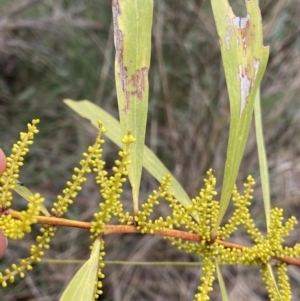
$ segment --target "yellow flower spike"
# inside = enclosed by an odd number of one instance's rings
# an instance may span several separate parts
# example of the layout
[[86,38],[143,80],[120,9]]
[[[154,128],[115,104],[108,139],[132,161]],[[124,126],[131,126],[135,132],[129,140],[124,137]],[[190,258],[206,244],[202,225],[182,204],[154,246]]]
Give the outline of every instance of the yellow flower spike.
[[291,289],[288,275],[287,274],[287,267],[285,263],[281,263],[277,264],[277,270],[278,284],[282,298],[282,299],[286,301],[290,301],[292,298]]
[[22,211],[20,215],[20,219],[16,220],[12,219],[10,215],[1,216],[1,228],[5,231],[5,235],[9,238],[16,240],[21,239],[23,238],[25,233],[27,233],[31,232],[31,224],[36,223],[36,219],[32,216],[37,215],[38,215],[40,206],[40,202],[32,202],[32,206],[36,204],[37,208],[36,209],[30,205],[28,210],[26,211]]
[[103,259],[105,255],[104,249],[105,245],[105,244],[104,240],[101,240],[99,257],[98,262],[98,277],[97,281],[95,281],[94,293],[95,301],[99,296],[99,295],[103,294],[103,291],[101,289],[103,285],[102,284],[102,279],[105,277],[102,271],[105,266]]
[[287,221],[284,227],[282,227],[282,233],[283,237],[284,237],[288,236],[290,232],[294,229],[295,225],[299,224],[298,223],[297,219],[293,216],[291,216]]
[[219,212],[219,202],[215,201],[212,201],[211,204],[211,228],[213,229],[215,226],[218,220]]
[[198,288],[199,293],[195,294],[195,299],[193,300],[199,301],[203,301],[210,300],[209,295],[208,297],[209,292],[213,290],[213,283],[215,278],[213,275],[215,271],[216,267],[212,258],[211,257],[212,254],[209,253],[204,257],[203,262],[202,272],[203,276],[200,278],[201,284]]
[[84,173],[90,173],[92,170],[90,164],[94,169],[97,161],[102,152],[101,145],[104,142],[101,138],[100,140],[101,134],[106,130],[101,127],[101,122],[97,124],[99,124],[99,131],[96,138],[94,145],[88,147],[87,152],[82,153],[83,159],[81,159],[79,163],[82,168],[75,167],[74,170],[75,174],[72,175],[72,181],[66,181],[67,188],[62,191],[63,196],[59,195],[57,198],[57,202],[53,204],[53,208],[51,210],[54,216],[61,217],[68,209],[68,205],[72,204],[77,195],[77,191],[82,190],[82,184],[86,181],[86,177],[84,177]]
[[[130,146],[135,140],[130,131],[123,137],[124,149],[119,152],[119,158],[112,169],[113,175],[109,177],[104,169],[105,163],[102,159],[102,145],[105,141],[99,137],[106,131],[99,121],[99,131],[94,145],[88,148],[79,164],[74,170],[73,181],[68,181],[62,195],[58,197],[53,207],[53,211],[56,216],[61,216],[68,208],[86,180],[85,175],[93,170],[96,174],[96,181],[99,185],[101,194],[104,200],[99,206],[101,210],[94,214],[95,221],[91,222],[91,240],[103,232],[106,223],[110,221],[113,216],[117,216],[122,223],[137,224],[137,228],[143,233],[153,233],[158,230],[164,230],[176,228],[186,228],[192,233],[201,234],[202,242],[184,242],[180,239],[168,238],[175,247],[188,253],[193,253],[204,257],[203,274],[199,291],[195,296],[195,300],[208,300],[214,279],[213,275],[215,268],[212,259],[218,258],[219,263],[253,265],[264,265],[273,257],[297,257],[300,253],[300,243],[291,248],[282,246],[283,240],[294,227],[297,222],[293,216],[283,225],[283,213],[281,209],[275,208],[271,211],[271,222],[270,229],[265,240],[255,225],[248,208],[252,199],[254,180],[251,176],[247,176],[247,181],[244,185],[244,191],[241,196],[234,186],[232,197],[235,208],[233,216],[225,226],[218,229],[218,239],[224,239],[233,233],[239,225],[243,225],[256,244],[251,248],[236,249],[223,246],[218,240],[211,242],[210,232],[217,222],[219,209],[219,203],[214,200],[215,194],[216,179],[212,170],[207,171],[207,177],[204,181],[204,187],[188,206],[184,207],[176,199],[170,189],[172,178],[168,175],[163,178],[159,187],[148,199],[136,216],[131,216],[128,212],[124,213],[120,198],[128,173],[126,168],[129,163]],[[11,190],[14,186],[29,146],[37,130],[34,124],[38,122],[34,121],[28,127],[29,133],[20,133],[20,140],[13,147],[12,154],[7,161],[7,167],[4,177],[0,177],[0,203],[7,205],[11,202]],[[50,241],[56,230],[50,226],[45,226],[36,240],[37,244],[30,247],[30,257],[21,260],[19,265],[13,264],[10,269],[6,270],[4,275],[0,273],[0,283],[5,287],[8,281],[13,282],[16,275],[23,277],[26,270],[31,270],[33,263],[40,262],[45,250],[49,248]],[[8,215],[0,215],[0,229],[4,230],[8,237],[18,239],[31,230],[31,225],[36,222],[34,216],[39,214],[39,208],[43,198],[36,194],[30,202],[26,211],[22,211],[19,220],[14,220]],[[165,218],[160,217],[154,221],[149,218],[154,206],[158,204],[159,199],[166,199],[173,213]],[[287,285],[286,266],[279,264],[277,273],[279,286],[285,300],[290,300],[290,289],[284,289]],[[99,281],[105,276],[102,271],[104,265],[103,260],[104,252],[99,255],[98,273]],[[95,297],[102,293],[102,282],[95,281]],[[201,218],[199,224],[191,217],[196,214]],[[105,250],[103,245],[100,250]]]
[[12,153],[7,159],[6,169],[3,173],[0,183],[1,183],[0,192],[0,207],[4,208],[8,208],[11,206],[12,196],[11,192],[15,187],[16,183],[16,179],[18,179],[19,175],[19,168],[23,165],[24,157],[27,153],[29,151],[28,146],[33,143],[34,135],[38,133],[38,131],[35,125],[39,123],[39,119],[34,119],[30,125],[30,123],[27,125],[28,131],[27,133],[20,133],[20,140],[12,146]]
[[238,193],[236,185],[234,187],[232,194],[232,198],[235,208],[236,208],[233,215],[226,224],[225,226],[219,228],[218,235],[219,239],[224,239],[229,237],[236,230],[239,225],[244,225],[248,233],[251,237],[255,243],[262,243],[264,239],[263,235],[259,231],[250,215],[248,207],[252,198],[253,191],[252,187],[255,183],[254,179],[250,176],[247,176],[247,182],[243,184],[245,188],[243,196]]
[[[182,225],[191,232],[199,234],[199,224],[193,220],[192,216],[197,210],[200,215],[204,209],[207,211],[207,218],[204,223],[205,231],[207,234],[207,241],[210,241],[210,228],[211,218],[216,220],[218,213],[218,206],[217,202],[213,203],[212,199],[216,193],[214,189],[216,182],[211,169],[208,173],[209,177],[205,180],[206,188],[201,190],[199,196],[192,200],[193,204],[186,207],[184,207],[174,198],[174,194],[169,191],[171,183],[171,179],[170,176],[164,177],[158,190],[153,192],[153,193],[148,199],[147,203],[142,206],[144,210],[139,212],[135,218],[135,220],[138,224],[137,229],[145,233],[151,233],[155,230],[161,230],[172,229],[175,227],[179,227]],[[154,221],[146,219],[152,212],[153,205],[157,203],[157,198],[163,198],[168,201],[172,210],[172,216],[169,216],[164,219],[161,217]],[[208,205],[205,203],[210,203],[214,205]]]
[[[266,288],[270,300],[276,301],[280,301],[280,298],[278,297],[277,290],[274,284],[274,281],[271,274],[266,265],[263,265],[260,270],[261,276]],[[289,301],[291,299],[282,299],[285,301]]]
[[7,224],[6,227],[5,232],[6,236],[10,238],[15,240],[23,238],[25,233],[27,233],[31,232],[31,225],[35,223],[36,223],[36,219],[33,217],[40,214],[39,213],[41,208],[41,204],[44,202],[44,198],[42,198],[39,194],[35,194],[30,197],[29,202],[27,206],[27,210],[25,211],[21,211],[20,218],[19,220],[12,220],[8,214],[7,216],[2,218],[6,218],[7,222],[10,222],[9,227]]
[[[5,271],[6,275],[0,274],[0,281],[3,287],[7,285],[7,281],[14,282],[16,274],[22,278],[26,275],[23,273],[27,270],[32,270],[32,264],[37,263],[41,261],[40,257],[44,255],[43,248],[48,248],[49,246],[50,238],[54,236],[54,228],[48,225],[43,228],[39,229],[43,236],[37,236],[38,246],[32,245],[30,249],[30,255],[28,258],[20,260],[19,265],[15,264],[12,264],[10,269],[7,268]],[[41,198],[36,197],[37,200]]]
[[[207,172],[208,179],[204,179],[205,188],[201,189],[198,196],[192,200],[194,206],[189,210],[191,215],[194,211],[199,217],[199,223],[197,224],[190,222],[187,227],[191,229],[195,233],[199,234],[203,238],[203,243],[211,241],[210,233],[212,228],[212,223],[216,223],[215,222],[216,216],[218,216],[218,207],[215,203],[213,206],[213,199],[217,192],[215,191],[216,181],[213,170],[209,169]],[[212,217],[214,221],[212,222]]]
[[104,163],[101,159],[102,151],[97,152],[94,159],[93,164],[93,169],[97,172],[96,181],[97,184],[100,184],[101,188],[100,192],[105,202],[99,204],[101,211],[94,215],[96,221],[91,223],[91,239],[94,240],[97,236],[103,232],[104,226],[104,222],[109,222],[113,215],[118,217],[122,220],[124,220],[123,206],[120,201],[120,197],[123,190],[122,188],[128,174],[126,167],[130,162],[128,159],[130,152],[130,145],[133,140],[130,136],[130,132],[128,132],[128,135],[125,135],[122,140],[125,145],[124,149],[118,153],[121,160],[116,160],[113,169],[114,175],[109,178],[106,177],[107,173],[103,171]]
[[159,204],[158,199],[160,198],[164,198],[166,191],[168,191],[171,184],[172,179],[170,175],[165,175],[167,176],[163,177],[160,185],[158,189],[159,190],[154,190],[147,200],[146,203],[142,204],[142,206],[143,210],[139,211],[136,216],[135,220],[138,224],[138,225],[137,229],[144,232],[145,233],[149,232],[147,231],[153,232],[154,228],[156,230],[161,230],[169,227],[168,223],[164,221],[163,220],[162,218],[157,220],[153,223],[151,220],[147,220],[147,218],[152,214],[154,205],[158,205]]

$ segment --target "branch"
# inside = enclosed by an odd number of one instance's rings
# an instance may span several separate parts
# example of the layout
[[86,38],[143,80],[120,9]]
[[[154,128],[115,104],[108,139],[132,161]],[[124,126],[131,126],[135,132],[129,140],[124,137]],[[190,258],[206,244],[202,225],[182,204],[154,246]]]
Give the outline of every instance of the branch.
[[[87,222],[77,221],[68,219],[53,217],[35,216],[37,223],[42,224],[46,224],[54,226],[59,226],[76,228],[89,229],[91,228],[91,223]],[[202,240],[202,237],[196,234],[191,233],[179,230],[174,230],[169,229],[163,230],[154,231],[153,235],[160,235],[166,237],[170,237],[199,242]],[[123,233],[141,233],[136,228],[136,226],[130,225],[106,225],[103,234],[105,235]],[[249,246],[245,246],[229,242],[216,239],[215,242],[220,245],[222,245],[226,248],[233,249],[239,249],[252,248]],[[300,259],[296,258],[286,257],[279,257],[275,256],[271,258],[290,265],[300,266]],[[9,209],[8,212],[13,218],[18,219],[20,218],[21,213],[15,210]]]

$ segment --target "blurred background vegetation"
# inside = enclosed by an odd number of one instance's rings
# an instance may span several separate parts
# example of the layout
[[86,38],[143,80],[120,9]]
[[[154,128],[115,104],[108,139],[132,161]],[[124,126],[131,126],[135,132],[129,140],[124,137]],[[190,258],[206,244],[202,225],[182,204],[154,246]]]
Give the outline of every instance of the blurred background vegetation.
[[[48,208],[63,188],[86,147],[93,141],[96,131],[86,122],[67,109],[62,102],[63,98],[89,99],[118,117],[114,77],[114,53],[111,6],[110,0],[0,0],[0,147],[9,155],[12,144],[19,138],[19,131],[26,131],[26,124],[33,118],[41,118],[40,131],[22,169],[21,180],[33,191],[39,191],[45,196]],[[216,171],[220,189],[225,158],[229,123],[229,104],[216,31],[209,1],[193,0],[187,1],[155,0],[150,77],[150,96],[147,143],[170,169],[186,189],[190,196],[195,196],[201,187],[205,171],[212,166]],[[262,107],[265,138],[270,170],[272,205],[284,207],[287,216],[295,213],[299,219],[300,183],[300,29],[299,25],[300,5],[299,0],[261,1],[264,32],[264,44],[271,47],[269,62],[262,84]],[[199,281],[200,273],[198,267],[149,267],[108,265],[105,269],[104,294],[100,300],[192,300]],[[19,281],[0,291],[0,300],[26,301],[33,300],[45,301],[56,300],[79,266],[63,264],[41,264]],[[118,235],[107,238],[107,260],[152,261],[200,261],[197,257],[174,250],[160,237]],[[223,271],[231,300],[268,300],[258,275],[258,268],[226,267]],[[89,233],[83,230],[71,229],[59,229],[45,258],[66,259],[88,259]],[[250,172],[257,179],[256,192],[252,211],[258,225],[264,231],[264,215],[260,189],[257,153],[253,129],[240,172],[239,185]],[[91,175],[67,218],[89,221],[100,200]],[[9,242],[9,249],[0,263],[1,272],[10,263],[28,255],[28,250],[38,232],[38,225],[33,233],[23,242]],[[300,270],[290,266],[290,274],[294,290],[294,300],[300,300]],[[157,183],[149,175],[145,175],[141,202]],[[105,147],[105,157],[110,168],[118,149],[108,142]],[[244,0],[230,0],[236,14],[245,15]],[[250,244],[242,229],[234,239],[240,243]],[[126,192],[123,200],[129,211],[131,207],[130,192]],[[27,204],[16,197],[14,208],[21,209]],[[299,232],[295,231],[287,243],[299,242]],[[220,300],[218,284],[211,300]],[[159,215],[168,210],[163,203],[158,210]]]

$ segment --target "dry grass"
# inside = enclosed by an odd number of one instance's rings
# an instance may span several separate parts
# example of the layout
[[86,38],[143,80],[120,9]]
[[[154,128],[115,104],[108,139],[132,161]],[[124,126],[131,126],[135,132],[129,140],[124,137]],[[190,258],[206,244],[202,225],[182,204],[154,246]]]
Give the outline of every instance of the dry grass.
[[[29,120],[38,116],[41,120],[40,133],[22,171],[22,179],[30,189],[42,192],[50,205],[63,187],[80,155],[94,137],[94,130],[64,107],[61,100],[66,97],[77,99],[89,99],[117,115],[113,67],[114,54],[111,21],[110,1],[100,0],[76,1],[0,0],[0,108],[1,146],[7,153]],[[155,1],[151,70],[150,75],[150,98],[147,143],[174,173],[190,194],[195,196],[201,186],[204,173],[210,166],[216,170],[220,186],[226,153],[229,119],[228,99],[216,33],[209,1]],[[287,216],[299,213],[300,185],[300,121],[300,53],[299,48],[300,38],[299,21],[300,7],[295,1],[269,0],[262,3],[265,43],[271,46],[271,54],[262,86],[262,103],[265,138],[270,167],[272,200],[273,205],[285,207]],[[198,267],[152,267],[108,265],[105,269],[105,294],[101,300],[192,300],[200,274]],[[78,265],[54,265],[45,264],[38,266],[22,280],[0,291],[0,300],[27,301],[31,300],[42,301],[58,300],[61,292],[77,269]],[[199,261],[199,259],[172,249],[168,243],[157,237],[124,235],[107,238],[107,260],[150,261]],[[257,275],[257,269],[249,269],[242,267],[224,267],[223,271],[231,300],[267,300],[262,284]],[[88,259],[89,234],[83,230],[59,229],[51,250],[46,254],[46,258],[69,259]],[[90,220],[99,200],[97,190],[91,178],[67,217],[75,219]],[[252,131],[242,166],[239,182],[250,173],[259,178],[255,139]],[[23,242],[10,242],[9,250],[0,263],[1,271],[11,262],[27,255],[29,246],[35,240],[33,235]],[[264,230],[264,217],[259,182],[252,211],[259,226]],[[290,275],[294,290],[294,300],[300,300],[299,271],[291,266]],[[109,166],[113,160],[116,148],[108,143],[106,151]],[[144,195],[154,187],[155,182],[146,176],[147,182],[142,186]],[[295,230],[288,243],[294,244],[299,239],[299,233]],[[235,239],[241,243],[247,243],[244,233],[240,232]],[[212,300],[221,300],[217,284]],[[130,194],[124,196],[124,203],[130,207]],[[16,206],[20,208],[24,207],[24,201],[20,200]],[[159,214],[165,214],[166,207],[162,205]],[[235,11],[243,11],[243,7],[235,7]]]

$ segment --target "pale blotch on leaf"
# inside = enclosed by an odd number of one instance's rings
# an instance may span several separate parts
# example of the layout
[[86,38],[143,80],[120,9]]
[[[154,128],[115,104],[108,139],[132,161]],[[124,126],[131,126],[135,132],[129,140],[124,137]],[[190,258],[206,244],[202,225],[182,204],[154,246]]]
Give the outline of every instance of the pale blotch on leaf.
[[245,108],[246,104],[246,99],[249,95],[250,93],[251,83],[251,79],[248,78],[247,72],[244,71],[242,66],[240,63],[239,68],[239,73],[237,74],[239,82],[240,82],[240,94],[241,92],[240,99],[241,103],[240,110],[240,118],[242,114],[242,113]]
[[249,27],[250,23],[250,14],[247,14],[247,16],[243,18],[243,17],[234,16],[231,23],[230,16],[226,16],[226,22],[228,26],[226,29],[225,40],[227,49],[230,49],[230,42],[232,38],[232,37],[236,37],[235,42],[236,40],[236,46],[242,45],[243,49],[243,55],[246,56],[246,47],[247,45],[246,32]]
[[257,75],[259,67],[260,67],[260,60],[255,58],[254,61],[254,71],[255,69],[254,74],[254,79],[252,85],[253,85]]

